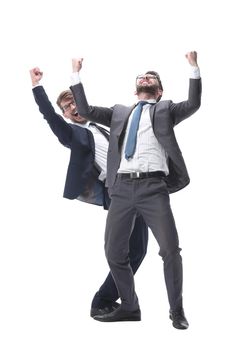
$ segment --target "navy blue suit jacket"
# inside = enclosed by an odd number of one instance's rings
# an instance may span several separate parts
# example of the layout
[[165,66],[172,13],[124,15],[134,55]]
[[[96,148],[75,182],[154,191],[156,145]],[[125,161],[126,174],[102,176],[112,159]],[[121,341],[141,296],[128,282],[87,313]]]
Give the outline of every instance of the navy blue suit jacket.
[[109,206],[109,199],[103,182],[98,179],[99,171],[95,165],[95,145],[92,133],[87,129],[74,124],[68,123],[63,119],[63,117],[56,113],[43,87],[42,86],[38,86],[33,89],[33,94],[40,111],[48,123],[51,129],[63,146],[70,148],[71,152],[70,159],[68,167],[63,196],[69,199],[78,199],[85,202],[98,205],[103,205],[105,209]]

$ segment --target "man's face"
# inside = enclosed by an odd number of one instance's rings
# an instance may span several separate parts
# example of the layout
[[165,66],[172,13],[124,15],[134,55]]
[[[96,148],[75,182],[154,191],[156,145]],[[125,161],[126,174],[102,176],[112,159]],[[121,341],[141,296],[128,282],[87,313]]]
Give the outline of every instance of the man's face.
[[142,75],[138,75],[136,79],[136,89],[137,95],[140,93],[144,92],[145,93],[149,93],[155,95],[157,95],[159,91],[159,84],[156,76],[151,74],[140,74]]
[[73,98],[69,98],[67,99],[63,99],[60,104],[60,106],[63,112],[63,116],[68,119],[69,119],[74,122],[77,123],[83,124],[87,122],[87,120],[79,115],[77,111],[75,102]]

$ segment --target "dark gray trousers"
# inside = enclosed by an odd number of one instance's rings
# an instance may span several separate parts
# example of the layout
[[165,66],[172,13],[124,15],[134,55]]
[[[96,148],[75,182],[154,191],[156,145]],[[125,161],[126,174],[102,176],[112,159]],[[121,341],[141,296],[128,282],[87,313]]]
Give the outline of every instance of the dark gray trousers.
[[110,194],[112,199],[107,218],[105,236],[105,254],[120,296],[122,302],[121,307],[127,310],[135,310],[139,307],[138,300],[135,290],[133,274],[129,261],[129,241],[133,226],[136,214],[139,213],[143,218],[145,222],[152,231],[159,245],[160,249],[159,254],[162,258],[164,263],[164,273],[170,309],[175,311],[182,307],[182,262],[179,245],[178,236],[173,216],[170,205],[169,196],[166,185],[163,179],[159,178],[133,179],[125,179],[118,177]]

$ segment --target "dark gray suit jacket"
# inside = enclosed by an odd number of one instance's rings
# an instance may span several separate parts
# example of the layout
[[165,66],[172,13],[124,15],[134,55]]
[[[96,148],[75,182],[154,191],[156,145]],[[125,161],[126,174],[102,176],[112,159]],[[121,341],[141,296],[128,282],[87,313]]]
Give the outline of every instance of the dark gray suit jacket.
[[[189,91],[188,96],[188,100],[178,103],[173,103],[171,100],[161,101],[150,107],[150,114],[154,133],[158,141],[165,149],[169,157],[169,174],[166,178],[166,181],[169,193],[175,192],[186,186],[190,181],[184,160],[173,130],[174,126],[190,116],[200,107],[201,99],[201,79],[190,79]],[[96,107],[88,105],[82,83],[78,84],[70,87],[77,105],[77,108],[80,115],[90,120],[110,127],[110,137],[107,164],[107,173],[106,186],[111,189],[115,182],[117,172],[120,164],[121,156],[121,148],[128,120],[134,106],[128,107],[121,105],[116,105],[111,108]]]

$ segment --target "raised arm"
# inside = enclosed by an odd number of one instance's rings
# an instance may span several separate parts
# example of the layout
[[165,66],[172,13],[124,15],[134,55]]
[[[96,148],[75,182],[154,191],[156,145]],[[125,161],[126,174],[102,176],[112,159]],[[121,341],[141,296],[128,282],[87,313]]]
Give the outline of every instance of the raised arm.
[[201,104],[201,82],[200,73],[197,61],[197,52],[191,51],[185,55],[192,69],[192,77],[190,78],[189,85],[188,100],[178,103],[172,103],[171,107],[171,115],[173,119],[174,125],[175,125],[182,121],[190,116],[198,110]]
[[97,107],[91,106],[88,104],[84,89],[82,84],[80,80],[79,73],[82,68],[82,64],[83,60],[81,57],[77,59],[72,59],[72,65],[73,73],[72,77],[73,81],[73,84],[70,88],[73,94],[74,99],[76,103],[78,113],[83,117],[87,119],[104,125],[110,127],[112,116],[113,108]]
[[70,147],[72,136],[72,128],[60,115],[55,112],[54,108],[49,100],[47,95],[43,87],[44,86],[39,85],[43,76],[43,72],[37,67],[30,70],[30,75],[32,83],[33,90],[33,94],[40,111],[44,117],[47,121],[50,127],[53,132],[58,138],[61,143],[65,146]]

